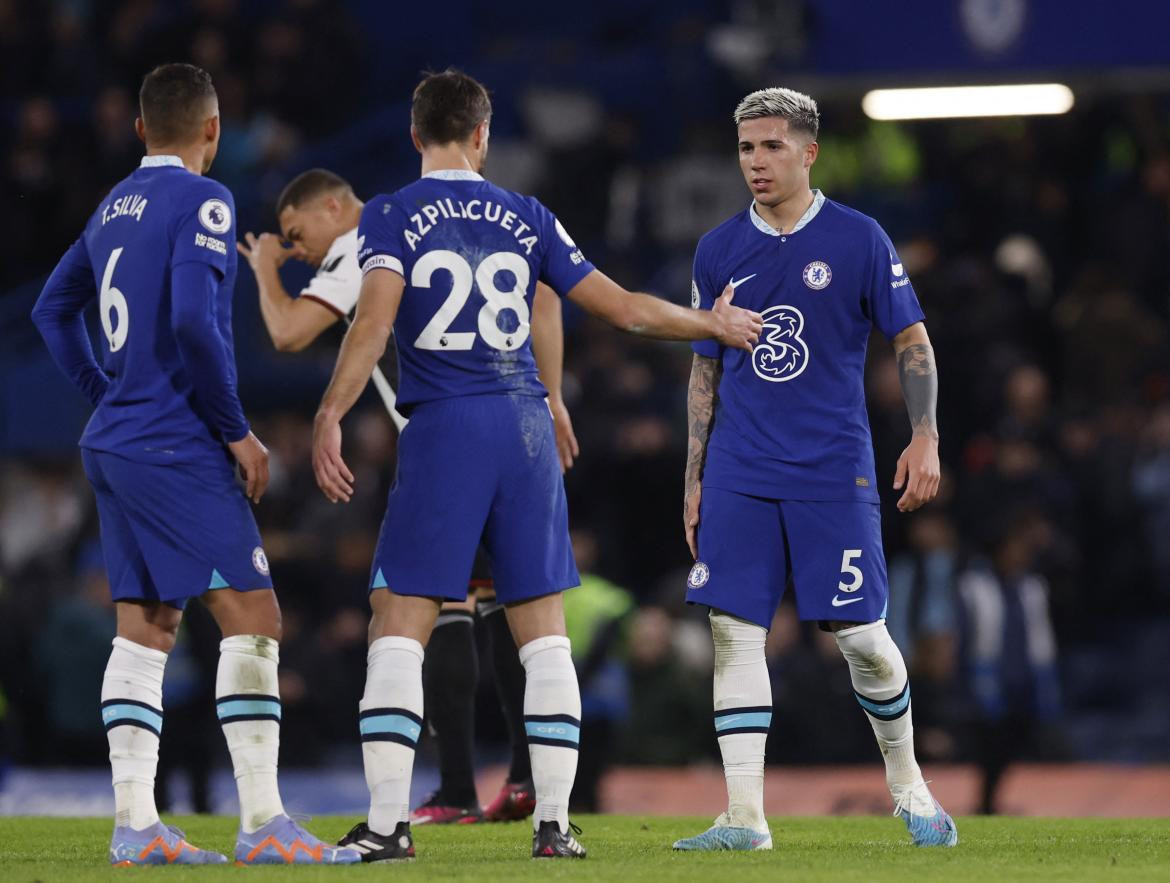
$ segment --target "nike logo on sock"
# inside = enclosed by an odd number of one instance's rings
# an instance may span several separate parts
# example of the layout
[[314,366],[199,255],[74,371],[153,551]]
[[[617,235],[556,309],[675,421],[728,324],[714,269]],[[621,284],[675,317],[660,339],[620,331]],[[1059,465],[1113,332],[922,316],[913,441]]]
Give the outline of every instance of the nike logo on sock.
[[857,597],[846,599],[841,599],[835,594],[831,602],[834,607],[839,607],[854,603],[864,599],[862,597]]

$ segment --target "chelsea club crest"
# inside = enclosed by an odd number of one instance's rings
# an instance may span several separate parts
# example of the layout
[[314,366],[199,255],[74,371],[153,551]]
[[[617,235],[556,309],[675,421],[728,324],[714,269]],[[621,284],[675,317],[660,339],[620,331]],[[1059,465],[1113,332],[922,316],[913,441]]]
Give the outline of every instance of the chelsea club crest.
[[701,589],[707,582],[710,575],[709,567],[704,563],[700,561],[695,563],[690,571],[687,582],[689,587],[693,589]]
[[804,282],[810,289],[817,290],[821,290],[825,288],[830,284],[832,277],[832,271],[828,264],[822,261],[812,261],[804,268],[802,276]]

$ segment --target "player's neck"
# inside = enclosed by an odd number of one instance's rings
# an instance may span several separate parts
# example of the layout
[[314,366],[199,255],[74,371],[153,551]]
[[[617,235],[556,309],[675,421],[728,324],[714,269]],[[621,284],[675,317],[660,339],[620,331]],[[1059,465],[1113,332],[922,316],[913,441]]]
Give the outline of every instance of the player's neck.
[[435,171],[458,170],[475,172],[477,171],[459,145],[453,144],[428,148],[422,154],[421,175],[425,175]]
[[755,201],[756,211],[760,218],[779,232],[784,233],[791,232],[799,220],[808,210],[813,203],[814,197],[811,188],[805,188],[777,205],[770,207]]
[[151,156],[167,155],[179,157],[186,169],[196,175],[203,175],[205,152],[203,147],[199,145],[176,146],[172,145],[161,145],[159,146],[147,146],[146,155]]

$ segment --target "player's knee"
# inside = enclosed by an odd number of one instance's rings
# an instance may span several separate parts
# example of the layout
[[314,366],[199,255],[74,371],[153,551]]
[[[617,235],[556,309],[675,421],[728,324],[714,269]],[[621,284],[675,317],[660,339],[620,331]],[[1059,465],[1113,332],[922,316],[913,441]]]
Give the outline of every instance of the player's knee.
[[217,622],[224,637],[239,635],[260,635],[280,641],[282,637],[282,618],[280,608],[273,590],[265,589],[250,591],[239,591],[225,589],[210,592],[205,596],[208,608]]
[[718,610],[712,609],[709,615],[717,665],[738,660],[745,655],[763,655],[767,632],[763,627]]
[[834,631],[840,649],[854,675],[878,681],[905,681],[906,671],[904,660],[890,636],[883,619],[861,625],[851,624],[846,628]]
[[172,622],[168,621],[155,623],[147,622],[139,623],[131,627],[119,627],[118,636],[141,646],[166,653],[170,653],[176,643],[179,621]]

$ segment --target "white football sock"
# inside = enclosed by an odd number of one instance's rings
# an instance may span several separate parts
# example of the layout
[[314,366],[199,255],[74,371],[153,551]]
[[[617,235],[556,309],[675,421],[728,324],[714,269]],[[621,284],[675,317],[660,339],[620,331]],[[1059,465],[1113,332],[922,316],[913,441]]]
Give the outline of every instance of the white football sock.
[[915,758],[912,719],[907,671],[902,655],[887,631],[884,619],[835,632],[838,645],[848,664],[856,697],[870,721],[885,761],[887,781],[892,793],[914,787],[917,796],[911,808],[913,812],[930,815],[935,812],[926,787],[917,788],[922,782],[922,775]]
[[768,830],[763,805],[764,763],[765,746],[772,713],[771,687],[764,652],[766,629],[728,614],[712,610],[709,616],[715,651],[714,687],[715,727],[724,767],[728,793],[728,824],[763,832]]
[[371,830],[382,835],[391,835],[400,821],[408,821],[411,779],[416,745],[421,731],[423,711],[423,693],[422,670],[424,651],[420,643],[410,638],[393,636],[376,639],[369,647],[366,685],[360,704],[360,726],[365,774],[371,798],[368,824]]
[[109,742],[117,825],[141,830],[159,821],[154,794],[159,742],[162,724],[162,686],[167,654],[116,636],[104,676],[101,697],[102,718]]
[[577,768],[581,710],[580,693],[569,638],[561,636],[546,636],[532,641],[519,648],[519,656],[526,675],[524,714],[536,800],[536,806],[532,817],[534,830],[544,821],[556,820],[562,833],[568,832],[568,806]]
[[217,712],[232,759],[239,798],[241,827],[245,833],[251,833],[284,812],[277,781],[281,709],[277,673],[279,646],[276,640],[262,635],[237,635],[221,640],[216,683]]

